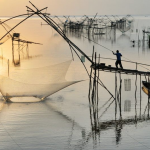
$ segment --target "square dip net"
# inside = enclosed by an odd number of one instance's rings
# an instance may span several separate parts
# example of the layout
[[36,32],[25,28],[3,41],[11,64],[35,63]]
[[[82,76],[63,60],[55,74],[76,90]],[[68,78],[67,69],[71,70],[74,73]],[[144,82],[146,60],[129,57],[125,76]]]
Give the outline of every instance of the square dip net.
[[68,69],[71,63],[71,61],[66,61],[68,62],[63,62],[63,63],[50,66],[42,67],[38,68],[26,69],[16,69],[16,70],[12,72],[10,77],[0,76],[0,91],[3,96],[5,100],[10,101],[14,101],[23,102],[24,100],[23,98],[27,99],[25,101],[30,97],[30,99],[34,97],[34,98],[39,99],[34,101],[39,101],[43,100],[47,97],[66,87],[81,81],[66,81],[65,77]]

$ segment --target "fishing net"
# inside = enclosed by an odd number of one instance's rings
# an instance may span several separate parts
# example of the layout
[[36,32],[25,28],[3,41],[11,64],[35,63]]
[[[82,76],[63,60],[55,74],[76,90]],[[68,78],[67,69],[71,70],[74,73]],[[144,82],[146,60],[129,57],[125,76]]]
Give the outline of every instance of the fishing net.
[[[66,81],[65,77],[69,67],[71,63],[71,59],[70,61],[68,61],[54,65],[42,67],[35,68],[23,69],[16,68],[12,69],[10,67],[10,73],[9,77],[17,81],[32,84],[50,84],[55,83],[66,82]],[[36,67],[38,65],[37,63]]]
[[15,71],[11,73],[11,78],[9,77],[0,76],[0,90],[5,100],[12,101],[13,98],[16,97],[32,97],[37,98],[40,100],[42,100],[56,92],[68,86],[76,83],[80,81],[66,81],[65,78],[67,71],[71,62],[72,61],[68,61],[63,63],[51,66],[44,67],[31,69],[25,69],[15,70]]

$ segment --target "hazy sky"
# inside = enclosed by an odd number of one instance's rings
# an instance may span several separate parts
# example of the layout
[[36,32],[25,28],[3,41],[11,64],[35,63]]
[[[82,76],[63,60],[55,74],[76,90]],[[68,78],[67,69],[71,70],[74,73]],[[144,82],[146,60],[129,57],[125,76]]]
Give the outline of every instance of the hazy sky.
[[[48,7],[48,12],[52,14],[53,15],[85,15],[83,14],[89,15],[93,15],[97,13],[99,14],[97,15],[112,15],[114,14],[119,15],[134,14],[132,15],[141,14],[150,14],[150,0],[30,0],[39,8]],[[26,5],[31,7],[28,0],[0,0],[0,16],[11,16],[26,13]]]

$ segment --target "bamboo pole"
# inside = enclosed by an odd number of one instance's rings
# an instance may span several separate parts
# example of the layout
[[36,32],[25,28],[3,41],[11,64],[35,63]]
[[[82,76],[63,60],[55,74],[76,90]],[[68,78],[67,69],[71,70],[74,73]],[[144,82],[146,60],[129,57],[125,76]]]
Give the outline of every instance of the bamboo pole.
[[140,77],[140,118],[141,116],[141,99],[142,101],[141,92],[141,74]]
[[97,60],[97,56],[96,58],[97,54],[95,51],[95,70],[94,68],[95,72],[94,78],[93,91],[93,97],[94,109],[95,115],[94,113],[95,123],[95,130],[97,127],[97,112],[96,99],[96,91],[97,93],[96,87],[98,86],[96,86],[97,72],[96,66]]
[[[89,103],[91,98],[91,96],[90,98],[91,94],[91,89],[92,79],[91,81],[92,77],[93,68],[91,66],[90,76],[89,89],[89,96],[88,94],[89,98]],[[94,55],[94,45],[93,47],[92,60],[93,63]]]
[[[98,119],[98,108],[99,102],[99,98],[98,91],[99,93],[98,89],[99,90],[98,86],[99,82],[98,84],[99,75],[99,71],[98,69],[98,73],[97,84],[97,121]],[[100,55],[99,53],[98,66],[100,65]],[[98,124],[99,126],[99,122],[98,120]]]
[[115,118],[116,120],[117,110],[117,73],[115,71]]
[[[91,107],[91,95],[92,81],[92,76],[93,68],[91,67],[90,75],[89,78],[90,76],[89,87],[89,96],[88,94],[89,102],[89,107],[90,115],[91,125],[93,129],[93,123],[92,110],[93,107]],[[94,56],[94,45],[93,47],[92,60],[93,62]]]
[[[137,73],[136,73],[135,86],[135,119],[137,122]],[[137,69],[137,62],[136,64],[136,71]]]
[[119,92],[120,98],[120,116],[122,119],[122,115],[121,102],[121,89],[122,85],[121,72],[120,75],[120,88]]

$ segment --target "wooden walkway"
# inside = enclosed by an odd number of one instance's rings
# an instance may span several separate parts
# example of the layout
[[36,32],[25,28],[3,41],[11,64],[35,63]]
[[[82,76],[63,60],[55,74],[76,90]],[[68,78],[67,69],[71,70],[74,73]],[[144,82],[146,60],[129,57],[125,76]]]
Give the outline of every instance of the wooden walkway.
[[96,67],[96,70],[108,72],[115,73],[127,74],[132,75],[136,75],[147,76],[148,75],[149,77],[150,73],[150,72],[139,71],[137,70],[126,69],[122,69],[114,67],[112,67],[101,65],[95,65],[97,66],[93,65],[91,66],[94,70]]

